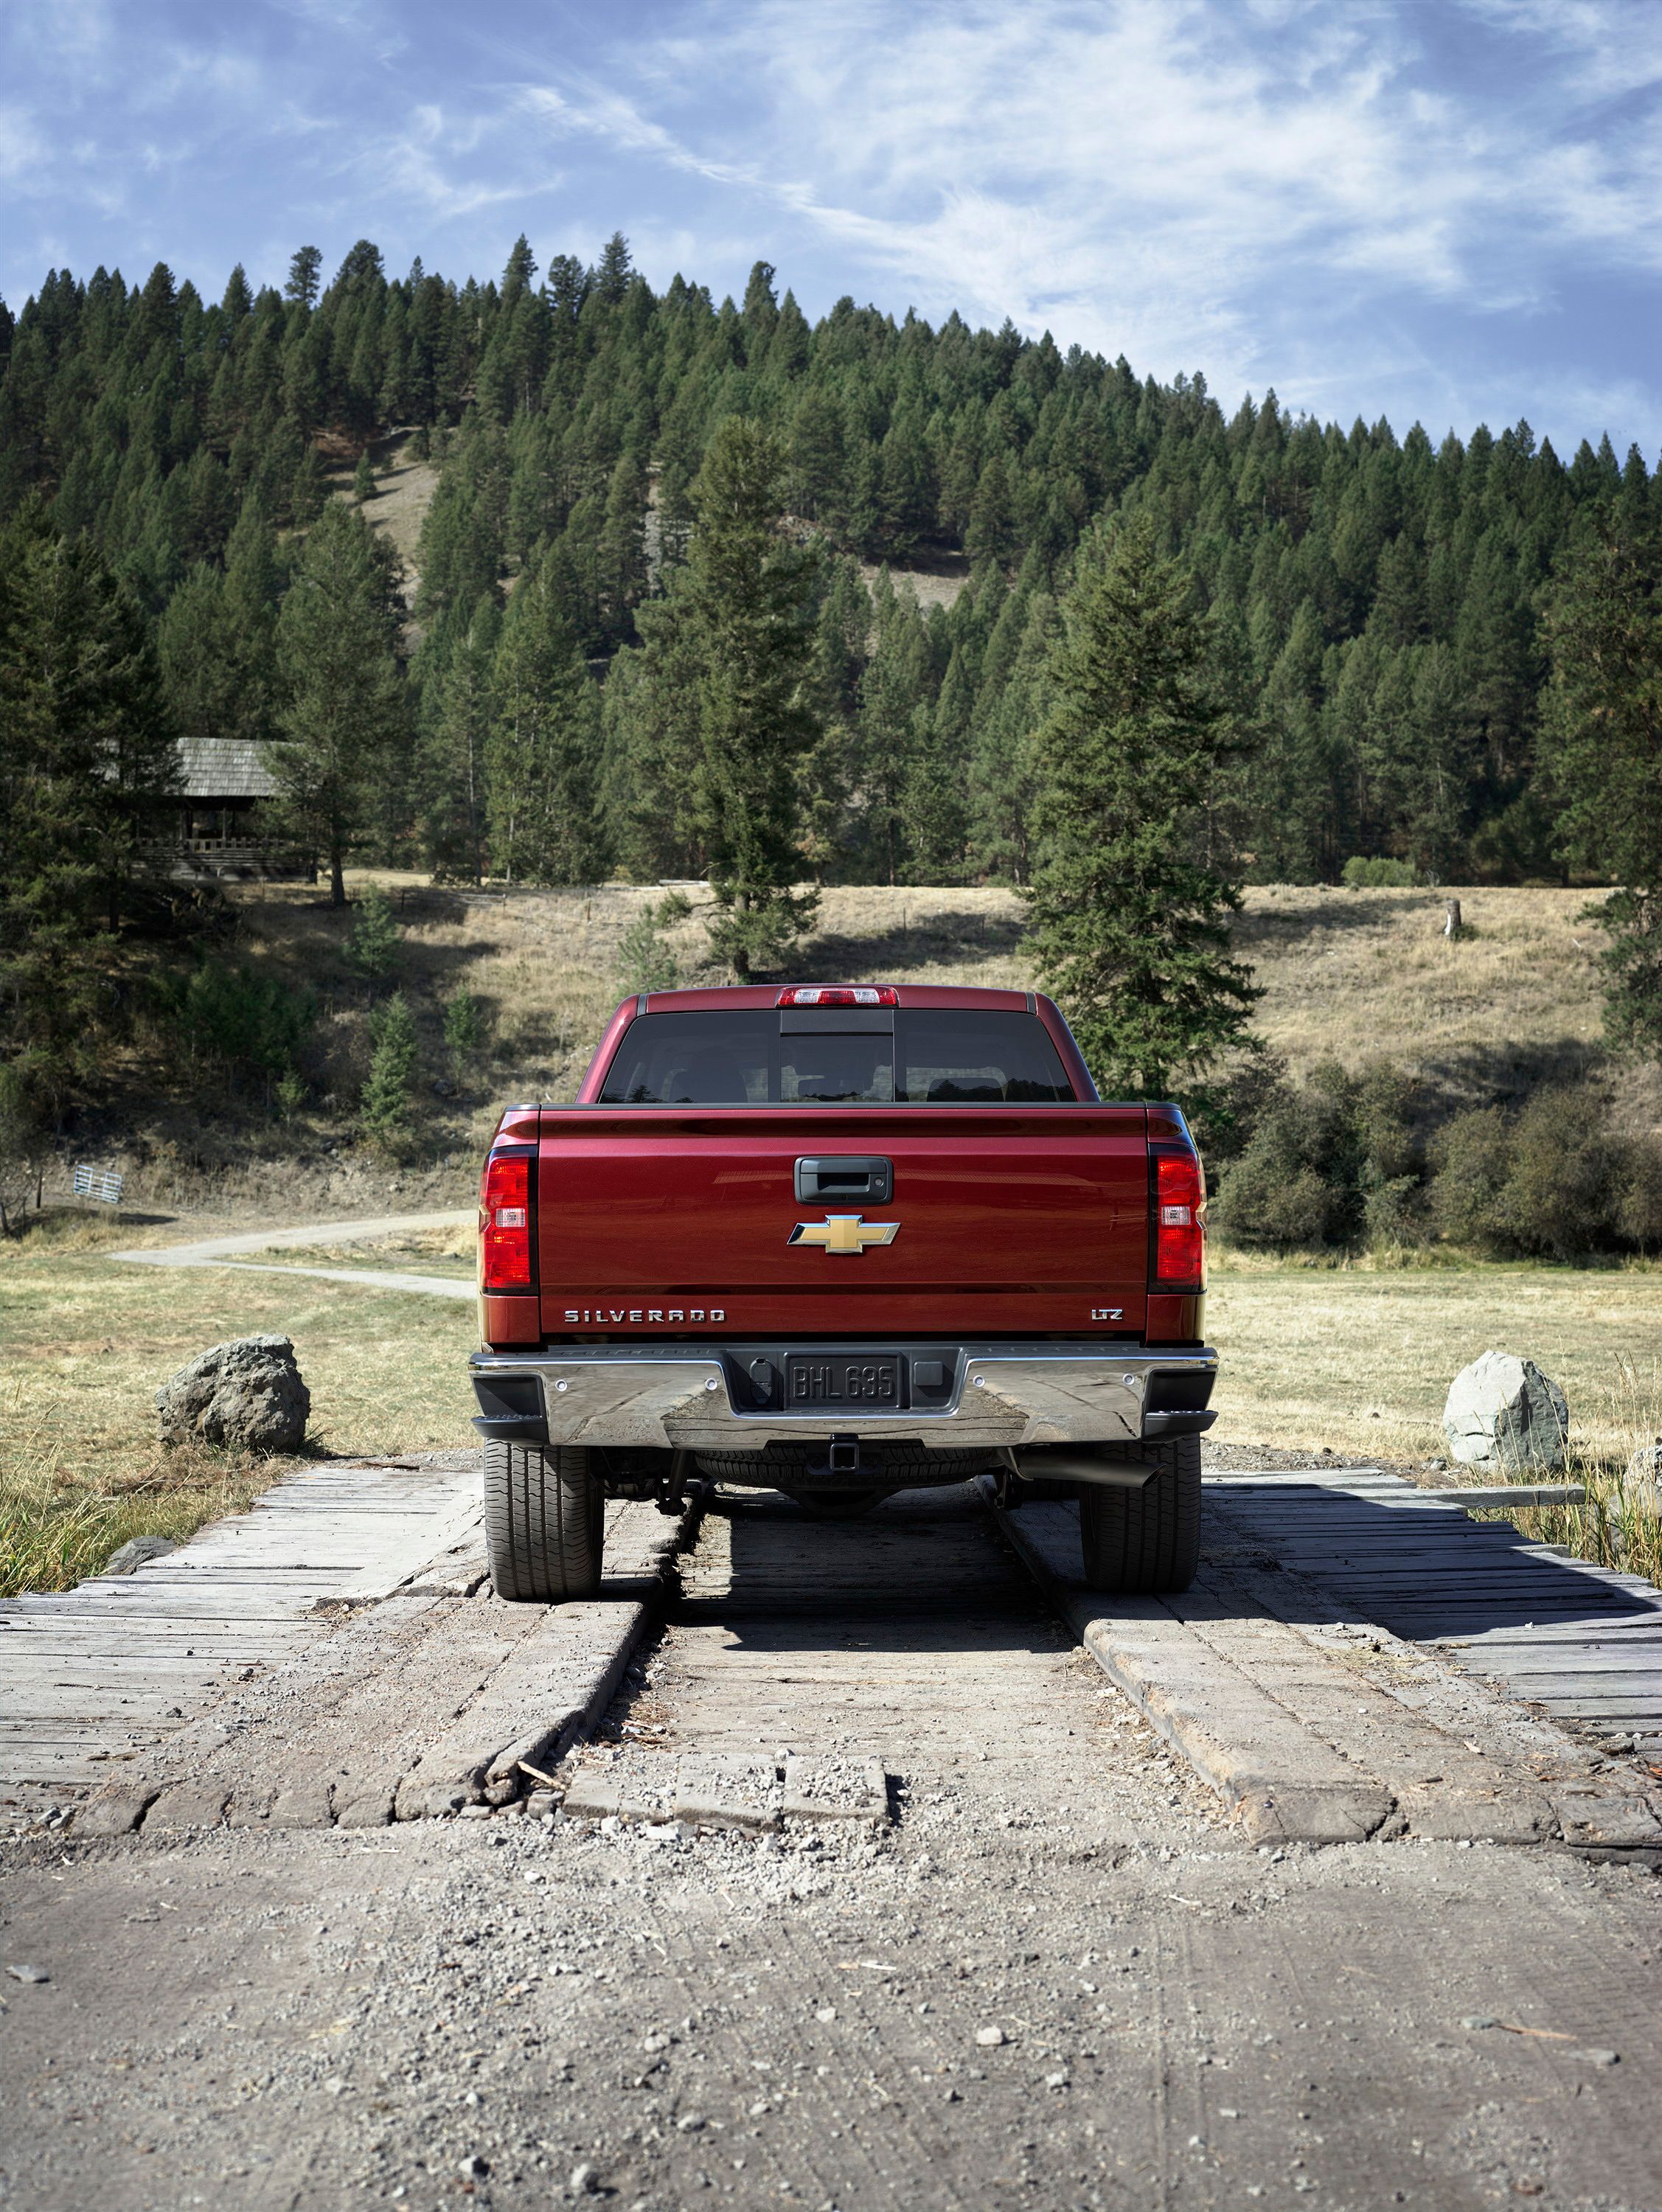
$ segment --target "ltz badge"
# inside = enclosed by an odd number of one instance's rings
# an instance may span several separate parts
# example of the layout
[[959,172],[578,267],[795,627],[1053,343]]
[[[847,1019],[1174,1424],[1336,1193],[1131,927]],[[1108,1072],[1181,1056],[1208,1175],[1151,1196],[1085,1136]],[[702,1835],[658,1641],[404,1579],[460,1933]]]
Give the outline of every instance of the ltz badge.
[[850,1214],[828,1214],[823,1224],[796,1223],[787,1242],[790,1244],[818,1245],[829,1253],[860,1254],[869,1245],[888,1245],[897,1237],[900,1225],[898,1222],[866,1223],[859,1213]]

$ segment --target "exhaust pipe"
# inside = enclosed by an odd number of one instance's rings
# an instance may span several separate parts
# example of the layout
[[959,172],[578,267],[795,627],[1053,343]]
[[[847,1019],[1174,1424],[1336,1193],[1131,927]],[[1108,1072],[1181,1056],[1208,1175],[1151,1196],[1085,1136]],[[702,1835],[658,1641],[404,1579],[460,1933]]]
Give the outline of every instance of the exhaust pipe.
[[1156,1462],[1142,1458],[1118,1458],[1087,1451],[1043,1448],[1011,1451],[1006,1455],[1014,1473],[1024,1481],[1071,1481],[1098,1486],[1140,1489],[1161,1470]]

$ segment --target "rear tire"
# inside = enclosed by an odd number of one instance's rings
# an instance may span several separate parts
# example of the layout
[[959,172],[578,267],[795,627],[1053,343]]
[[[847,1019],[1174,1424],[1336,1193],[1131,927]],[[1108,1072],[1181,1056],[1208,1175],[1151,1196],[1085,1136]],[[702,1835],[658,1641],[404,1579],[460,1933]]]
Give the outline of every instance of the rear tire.
[[603,1559],[604,1497],[587,1448],[526,1445],[491,1439],[484,1446],[484,1518],[487,1558],[496,1595],[508,1601],[550,1603],[594,1596],[600,1587]]
[[1125,1595],[1178,1593],[1190,1587],[1198,1565],[1201,1508],[1201,1455],[1199,1437],[1183,1437],[1144,1448],[1142,1456],[1155,1462],[1160,1469],[1140,1489],[1081,1485],[1080,1511],[1084,1579],[1092,1589]]

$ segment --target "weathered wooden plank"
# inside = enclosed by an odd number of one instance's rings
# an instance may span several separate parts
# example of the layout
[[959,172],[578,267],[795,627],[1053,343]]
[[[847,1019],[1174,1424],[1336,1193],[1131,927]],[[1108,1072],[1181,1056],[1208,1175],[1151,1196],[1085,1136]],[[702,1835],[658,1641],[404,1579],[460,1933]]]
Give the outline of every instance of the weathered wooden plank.
[[1535,1702],[1555,1702],[1563,1697],[1585,1695],[1603,1698],[1620,1698],[1626,1705],[1644,1705],[1662,1712],[1662,1685],[1653,1673],[1609,1672],[1577,1668],[1548,1674],[1508,1670],[1483,1670],[1489,1677],[1513,1684],[1519,1695]]
[[[1656,1641],[1662,1649],[1662,1633],[1656,1613],[1598,1616],[1587,1632],[1604,1640],[1649,1644]],[[1566,1639],[1580,1634],[1575,1627],[1554,1625],[1535,1627],[1527,1632],[1531,1643],[1551,1639]],[[1486,1632],[1484,1638],[1470,1639],[1473,1648],[1488,1648],[1491,1640],[1505,1640],[1507,1631]],[[1511,1634],[1521,1637],[1525,1632],[1516,1627]]]
[[[9,1787],[95,1778],[112,1762],[169,1741],[186,1714],[249,1671],[286,1658],[336,1624],[317,1601],[355,1594],[368,1576],[390,1583],[418,1569],[477,1513],[477,1480],[468,1468],[382,1475],[356,1467],[308,1470],[287,1479],[248,1513],[215,1523],[180,1553],[126,1577],[98,1577],[70,1592],[28,1595],[0,1605],[0,1646],[7,1680],[0,1696],[0,1779]],[[167,1717],[177,1706],[182,1720],[170,1727]]]
[[[1247,1477],[1213,1486],[1207,1523],[1210,1539],[1276,1559],[1304,1591],[1321,1590],[1352,1620],[1372,1620],[1401,1638],[1434,1646],[1497,1692],[1555,1717],[1644,1735],[1662,1727],[1662,1594],[1641,1578],[1572,1558],[1523,1534],[1510,1521],[1468,1519],[1469,1506],[1523,1506],[1529,1499],[1519,1488],[1492,1500],[1452,1490],[1434,1499],[1397,1479],[1373,1474],[1341,1490],[1325,1469],[1318,1476]],[[1276,1577],[1248,1573],[1252,1589],[1267,1596]]]

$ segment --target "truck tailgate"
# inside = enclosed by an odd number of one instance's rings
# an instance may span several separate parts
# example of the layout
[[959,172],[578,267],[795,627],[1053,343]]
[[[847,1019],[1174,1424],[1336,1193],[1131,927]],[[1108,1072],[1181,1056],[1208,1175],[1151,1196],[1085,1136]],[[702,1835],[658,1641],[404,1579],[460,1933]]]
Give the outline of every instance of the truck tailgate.
[[[1147,1114],[1141,1107],[1082,1104],[1040,1106],[770,1107],[727,1109],[642,1106],[543,1109],[539,1123],[538,1232],[543,1328],[550,1336],[629,1336],[739,1332],[793,1335],[1139,1334],[1145,1320],[1149,1201]],[[893,1164],[891,1201],[796,1199],[796,1160],[838,1154],[884,1157]],[[791,1237],[847,1212],[896,1230],[892,1240],[844,1251]]]

